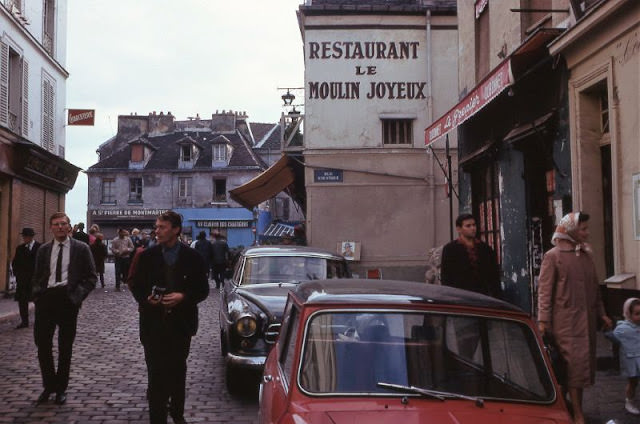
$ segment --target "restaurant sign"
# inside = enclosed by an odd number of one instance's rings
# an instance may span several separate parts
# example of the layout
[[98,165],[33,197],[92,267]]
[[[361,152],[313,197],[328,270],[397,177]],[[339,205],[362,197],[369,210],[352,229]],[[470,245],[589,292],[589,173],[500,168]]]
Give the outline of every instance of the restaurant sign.
[[514,80],[511,69],[511,64],[510,60],[506,60],[468,94],[454,107],[425,130],[425,144],[428,146],[442,136],[446,134],[460,125],[489,103],[505,89],[513,84]]
[[154,218],[163,213],[167,211],[167,209],[94,209],[90,211],[90,216],[98,218],[102,217],[117,218]]
[[196,220],[196,227],[205,228],[250,228],[253,221],[239,220]]

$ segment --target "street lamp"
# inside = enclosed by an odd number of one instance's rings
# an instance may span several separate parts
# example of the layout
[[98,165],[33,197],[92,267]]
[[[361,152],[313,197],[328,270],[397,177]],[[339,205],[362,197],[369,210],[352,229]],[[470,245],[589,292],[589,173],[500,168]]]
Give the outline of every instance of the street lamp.
[[281,96],[282,99],[284,103],[284,106],[291,106],[295,97],[292,93],[291,94],[288,88],[287,91],[287,92]]

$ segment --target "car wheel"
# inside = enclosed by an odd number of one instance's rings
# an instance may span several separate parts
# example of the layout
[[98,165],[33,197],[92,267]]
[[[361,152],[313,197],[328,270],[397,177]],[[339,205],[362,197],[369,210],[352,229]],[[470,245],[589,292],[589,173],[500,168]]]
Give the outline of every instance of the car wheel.
[[226,340],[226,338],[223,330],[221,328],[220,333],[220,344],[221,354],[224,358],[227,355],[228,351]]
[[237,395],[241,393],[242,387],[242,381],[243,379],[240,370],[234,369],[231,365],[226,365],[225,374],[225,379],[226,385],[228,392],[232,395]]

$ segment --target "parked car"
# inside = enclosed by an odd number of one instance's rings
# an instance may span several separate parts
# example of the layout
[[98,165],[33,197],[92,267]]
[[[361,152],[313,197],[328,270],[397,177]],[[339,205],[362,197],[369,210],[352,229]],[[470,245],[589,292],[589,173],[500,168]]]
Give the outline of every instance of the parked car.
[[260,423],[319,423],[430,423],[449,424],[518,423],[571,423],[570,417],[534,324],[527,314],[510,304],[482,295],[449,287],[411,282],[354,279],[314,281],[301,284],[290,294],[277,344],[268,356],[260,388]]
[[294,246],[264,246],[247,248],[241,254],[236,263],[230,283],[225,284],[220,305],[220,338],[222,355],[226,357],[226,384],[230,392],[236,392],[246,384],[245,380],[236,374],[240,370],[256,370],[261,372],[267,355],[273,344],[279,329],[288,292],[303,281],[319,279],[344,278],[349,276],[348,265],[342,256],[323,250],[310,247]]

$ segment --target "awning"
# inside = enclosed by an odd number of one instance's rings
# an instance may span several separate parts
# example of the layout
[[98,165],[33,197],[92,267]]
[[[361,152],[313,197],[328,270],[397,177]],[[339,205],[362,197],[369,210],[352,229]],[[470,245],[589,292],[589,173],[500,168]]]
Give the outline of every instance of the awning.
[[[252,209],[259,204],[274,197],[280,192],[285,191],[289,193],[296,201],[300,202],[296,195],[296,187],[300,184],[296,182],[297,171],[295,160],[284,154],[278,161],[262,173],[243,185],[234,189],[229,192],[231,198],[243,206],[248,209]],[[301,186],[304,187],[303,181]]]
[[528,123],[519,125],[515,127],[504,137],[504,141],[510,143],[518,141],[522,139],[530,136],[545,129],[550,123],[551,119],[554,115],[554,112],[550,112]]
[[456,128],[488,104],[513,83],[533,64],[540,59],[542,51],[546,56],[546,45],[560,34],[563,30],[542,28],[532,34],[510,55],[506,58],[457,104],[425,130],[425,145],[428,146],[444,135]]

